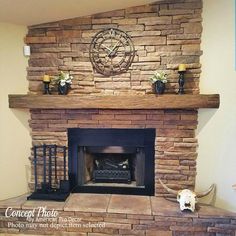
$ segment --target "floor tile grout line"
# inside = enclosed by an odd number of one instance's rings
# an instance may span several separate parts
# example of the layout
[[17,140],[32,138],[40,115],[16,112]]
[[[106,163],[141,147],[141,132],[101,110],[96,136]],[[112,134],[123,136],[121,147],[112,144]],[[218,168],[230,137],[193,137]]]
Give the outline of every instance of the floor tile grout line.
[[153,208],[152,203],[151,196],[149,196],[150,208],[151,212],[151,216],[153,216]]
[[106,210],[106,213],[108,213],[108,210],[112,196],[112,194],[109,194],[109,198],[108,203]]

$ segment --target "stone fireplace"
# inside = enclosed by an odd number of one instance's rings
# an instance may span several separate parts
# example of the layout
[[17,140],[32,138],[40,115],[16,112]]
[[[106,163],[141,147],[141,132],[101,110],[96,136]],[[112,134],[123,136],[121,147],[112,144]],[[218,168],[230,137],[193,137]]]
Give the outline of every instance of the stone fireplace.
[[69,159],[68,163],[69,167],[69,176],[71,187],[73,192],[112,193],[127,194],[154,195],[154,155],[155,129],[90,129],[72,128],[68,130],[69,150]]
[[[45,102],[46,106],[32,106],[30,110],[31,115],[30,124],[33,145],[44,144],[55,144],[68,146],[69,139],[67,135],[68,129],[150,129],[155,129],[154,162],[154,196],[169,196],[158,183],[158,178],[160,178],[171,187],[176,189],[183,188],[194,189],[196,172],[197,142],[195,135],[197,124],[197,106],[190,107],[182,106],[176,109],[165,106],[160,109],[154,109],[144,106],[140,109],[136,105],[149,97],[151,102],[153,90],[149,80],[150,76],[157,70],[162,70],[166,72],[169,78],[163,98],[169,100],[169,104],[175,104],[175,99],[170,96],[178,91],[178,64],[183,63],[187,65],[185,91],[187,95],[197,95],[199,91],[199,81],[201,70],[199,59],[201,54],[200,42],[202,27],[201,22],[202,2],[198,0],[188,1],[179,0],[175,1],[157,1],[152,4],[107,12],[85,17],[65,20],[33,26],[30,26],[25,41],[31,48],[32,53],[30,57],[27,77],[29,81],[29,95],[42,95],[42,77],[45,73],[52,76],[58,74],[58,71],[68,71],[74,78],[71,92],[65,97],[76,96],[91,96],[89,100],[91,107],[99,97],[112,96],[107,107],[85,108],[56,108],[57,104],[64,102],[55,96],[56,91],[52,90],[52,96],[47,96],[49,100]],[[132,39],[136,52],[134,60],[128,71],[120,75],[110,76],[104,76],[93,70],[89,57],[89,46],[93,37],[99,30],[112,27],[120,29],[128,33]],[[94,152],[95,144],[87,146],[79,151],[89,163],[89,155],[94,159],[103,155],[101,149]],[[131,97],[136,97],[136,104],[129,109],[126,108],[125,103]],[[126,96],[124,99],[120,98],[120,102],[123,108],[118,104],[112,108],[109,107],[115,97]],[[124,153],[129,161],[134,153]],[[76,178],[79,184],[84,184],[85,180]],[[88,179],[91,173],[87,173],[83,178]],[[120,147],[119,145],[109,144],[110,147]],[[33,189],[33,174],[30,185]],[[47,108],[51,103],[56,105]],[[91,168],[86,166],[87,172]],[[131,183],[133,178],[131,173]]]
[[[68,127],[69,133],[73,130],[82,129],[132,129],[155,129],[154,158],[154,174],[155,196],[169,196],[158,183],[158,178],[162,179],[172,187],[177,189],[185,187],[189,188],[193,188],[195,183],[197,149],[197,141],[195,137],[195,131],[197,124],[197,110],[182,110],[178,109],[172,110],[164,109],[166,110],[115,110],[93,109],[65,109],[31,109],[31,122],[33,144],[37,145],[45,143],[49,144],[68,145],[70,146],[70,140],[68,140]],[[98,144],[91,143],[84,146],[92,148]],[[120,143],[110,144],[108,146],[120,147]],[[107,145],[100,144],[100,148]],[[74,155],[78,156],[78,149]],[[60,176],[63,177],[63,172]],[[32,181],[34,180],[32,175]]]
[[[66,202],[42,202],[50,209],[57,209],[61,217],[68,216],[73,220],[81,218],[82,227],[71,225],[56,229],[43,228],[38,224],[37,232],[45,234],[72,233],[82,235],[186,235],[235,235],[235,216],[210,206],[201,206],[199,211],[191,214],[179,211],[179,206],[175,203],[164,199],[163,197],[171,197],[159,183],[159,178],[172,189],[195,188],[197,148],[198,144],[195,136],[198,120],[198,108],[219,108],[219,95],[207,95],[199,94],[199,81],[201,70],[199,59],[202,52],[200,48],[202,26],[201,22],[202,0],[161,0],[145,6],[139,6],[102,13],[89,16],[30,26],[25,41],[31,48],[27,78],[29,82],[29,91],[27,95],[9,95],[9,108],[29,108],[31,117],[29,122],[31,128],[32,146],[47,144],[66,146],[68,151],[66,170],[68,174],[65,179],[70,181],[72,193]],[[96,33],[104,28],[116,28],[125,31],[132,39],[136,52],[133,63],[125,73],[112,76],[103,76],[94,70],[89,59],[89,48],[91,40]],[[52,95],[43,95],[42,77],[45,73],[51,76],[57,75],[61,71],[69,72],[74,78],[71,92],[65,96],[59,95],[52,89]],[[154,95],[149,79],[156,70],[165,72],[168,76],[165,95]],[[26,197],[0,203],[0,212],[10,204],[22,209],[31,209],[43,203],[39,201],[26,201]],[[185,94],[178,95],[178,64],[186,64],[187,68],[185,75]],[[9,229],[5,221],[0,223],[1,232],[33,233],[31,228]],[[59,155],[57,165],[57,179],[64,179],[64,160]],[[33,149],[31,156],[32,175],[29,185],[32,191],[34,187]],[[105,224],[106,228],[88,227],[88,223],[101,222]],[[12,222],[18,222],[20,218],[14,218]],[[56,222],[62,223],[59,218]]]

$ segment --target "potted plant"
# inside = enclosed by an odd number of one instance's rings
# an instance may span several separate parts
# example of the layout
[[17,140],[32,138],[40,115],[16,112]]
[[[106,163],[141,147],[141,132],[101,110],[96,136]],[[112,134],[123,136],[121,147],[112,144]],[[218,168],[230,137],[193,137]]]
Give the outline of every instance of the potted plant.
[[158,94],[163,94],[165,90],[165,85],[167,82],[167,74],[164,72],[163,71],[161,72],[156,71],[152,77],[150,78],[150,82],[154,85],[155,91]]
[[62,71],[60,71],[59,75],[54,77],[52,81],[53,84],[57,84],[58,88],[58,94],[62,95],[66,95],[68,92],[70,88],[71,83],[72,85],[73,76],[68,73],[66,73]]

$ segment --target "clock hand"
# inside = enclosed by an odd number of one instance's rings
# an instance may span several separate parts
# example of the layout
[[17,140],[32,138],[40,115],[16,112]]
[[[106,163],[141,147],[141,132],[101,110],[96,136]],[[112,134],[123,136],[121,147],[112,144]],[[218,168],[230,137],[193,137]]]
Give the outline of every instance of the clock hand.
[[103,44],[100,45],[102,46],[111,52],[111,49],[105,45]]
[[[118,47],[120,43],[120,41],[117,41],[117,42],[113,47],[108,55],[109,57],[114,51],[114,49]],[[115,51],[115,53],[116,53],[116,52]]]
[[120,41],[117,41],[117,42],[113,47],[111,50],[112,52],[118,45],[119,43],[120,45]]

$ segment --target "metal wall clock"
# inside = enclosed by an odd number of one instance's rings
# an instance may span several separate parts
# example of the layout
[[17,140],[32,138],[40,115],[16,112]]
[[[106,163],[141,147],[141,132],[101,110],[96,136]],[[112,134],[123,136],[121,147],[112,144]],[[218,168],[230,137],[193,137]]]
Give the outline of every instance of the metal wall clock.
[[130,37],[127,33],[121,30],[113,28],[109,28],[101,31],[96,34],[92,40],[90,47],[89,53],[91,64],[92,62],[93,67],[97,72],[107,76],[119,74],[127,71],[133,61],[135,55],[135,51],[134,46]]

